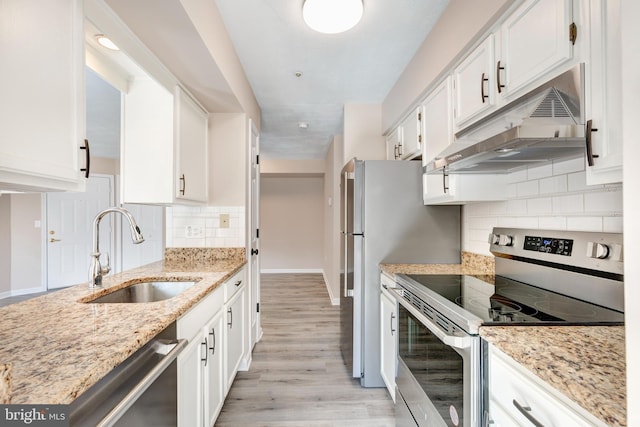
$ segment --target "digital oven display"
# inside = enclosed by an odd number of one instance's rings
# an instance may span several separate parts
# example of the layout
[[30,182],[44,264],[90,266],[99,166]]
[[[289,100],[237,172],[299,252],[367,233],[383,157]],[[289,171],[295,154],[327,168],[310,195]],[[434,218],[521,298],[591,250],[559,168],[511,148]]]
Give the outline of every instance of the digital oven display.
[[567,256],[571,256],[573,244],[573,239],[561,239],[545,237],[529,236],[525,236],[524,250],[528,250],[553,254]]

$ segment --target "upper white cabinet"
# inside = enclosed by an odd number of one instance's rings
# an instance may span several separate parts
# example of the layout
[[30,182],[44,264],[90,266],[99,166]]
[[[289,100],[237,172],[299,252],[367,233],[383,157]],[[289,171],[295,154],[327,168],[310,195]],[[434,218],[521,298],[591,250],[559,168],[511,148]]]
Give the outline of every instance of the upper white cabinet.
[[387,154],[386,156],[387,160],[400,160],[401,158],[400,152],[402,145],[402,126],[399,126],[386,136],[386,150]]
[[453,72],[455,91],[455,124],[458,129],[478,117],[484,112],[489,110],[497,102],[493,84],[494,78],[494,35],[489,35],[480,45],[469,54]]
[[450,145],[453,141],[453,120],[452,97],[452,81],[451,77],[447,77],[444,81],[437,86],[427,97],[422,106],[423,139],[422,152],[422,162],[423,166],[433,159]]
[[37,0],[0,0],[0,79],[2,86],[0,108],[0,189],[32,190],[41,191],[62,190],[83,191],[85,187],[85,169],[89,166],[88,149],[82,149],[85,145],[85,117],[83,0],[61,0],[44,2]]
[[422,150],[423,132],[422,117],[423,117],[421,105],[419,106],[405,119],[401,126],[402,128],[402,138],[399,153],[401,159],[413,159],[421,155]]
[[202,203],[207,201],[207,114],[188,94],[177,86],[172,94],[152,78],[137,78],[130,83],[129,89],[124,99],[123,144],[121,164],[123,187],[122,198],[125,203],[173,204],[180,203]]
[[523,93],[523,89],[530,88],[530,84],[545,76],[549,75],[554,69],[573,58],[573,50],[574,44],[571,40],[571,27],[574,22],[572,10],[572,0],[528,0],[510,15],[502,25],[500,31],[501,43],[500,52],[495,59],[496,74],[494,82],[495,90],[507,99]]
[[620,72],[622,68],[620,50],[620,3],[602,0],[592,0],[586,7],[591,7],[588,11],[590,35],[589,50],[584,54],[588,56],[586,73],[587,85],[586,101],[587,109],[586,116],[589,121],[587,136],[592,149],[587,152],[587,163],[586,176],[588,185],[622,182],[622,143],[621,102],[622,92]]

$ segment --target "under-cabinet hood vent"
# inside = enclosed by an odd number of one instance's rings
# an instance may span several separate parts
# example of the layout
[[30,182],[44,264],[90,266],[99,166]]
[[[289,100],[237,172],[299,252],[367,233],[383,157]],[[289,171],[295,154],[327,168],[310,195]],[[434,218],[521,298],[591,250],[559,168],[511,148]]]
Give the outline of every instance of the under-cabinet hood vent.
[[584,112],[584,65],[580,64],[544,84],[488,116],[484,119],[467,127],[455,135],[455,142],[425,166],[427,173],[440,173],[444,170],[451,173],[507,173],[534,164],[540,164],[559,159],[583,156],[586,148]]

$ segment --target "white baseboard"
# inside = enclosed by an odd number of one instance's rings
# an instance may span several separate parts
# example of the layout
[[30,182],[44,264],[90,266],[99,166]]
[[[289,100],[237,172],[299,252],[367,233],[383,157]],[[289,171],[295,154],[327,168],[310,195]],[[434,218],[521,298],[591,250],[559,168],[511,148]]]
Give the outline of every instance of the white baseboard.
[[38,288],[29,288],[23,289],[11,290],[9,296],[19,296],[31,294],[36,293],[44,292],[44,290],[40,287],[36,287]]
[[277,273],[283,273],[296,274],[323,273],[323,269],[261,269],[260,272],[261,274],[266,273],[264,274]]
[[6,292],[1,292],[0,295],[0,299],[2,299],[12,296],[11,293],[11,291],[4,291]]
[[325,271],[323,270],[322,274],[328,291],[331,303],[331,304],[335,306],[340,305],[340,299],[338,295],[336,298],[336,296],[332,294],[332,290],[327,279],[327,277]]

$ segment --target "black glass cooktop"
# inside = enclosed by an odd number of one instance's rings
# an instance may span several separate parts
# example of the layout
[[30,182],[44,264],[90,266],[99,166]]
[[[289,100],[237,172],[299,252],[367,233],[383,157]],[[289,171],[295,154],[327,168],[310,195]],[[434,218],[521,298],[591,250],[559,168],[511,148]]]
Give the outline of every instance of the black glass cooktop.
[[427,288],[449,301],[480,318],[485,325],[509,324],[513,325],[538,324],[563,325],[624,325],[624,314],[613,310],[500,276],[495,276],[495,280],[487,276],[447,275],[406,275],[416,284]]

